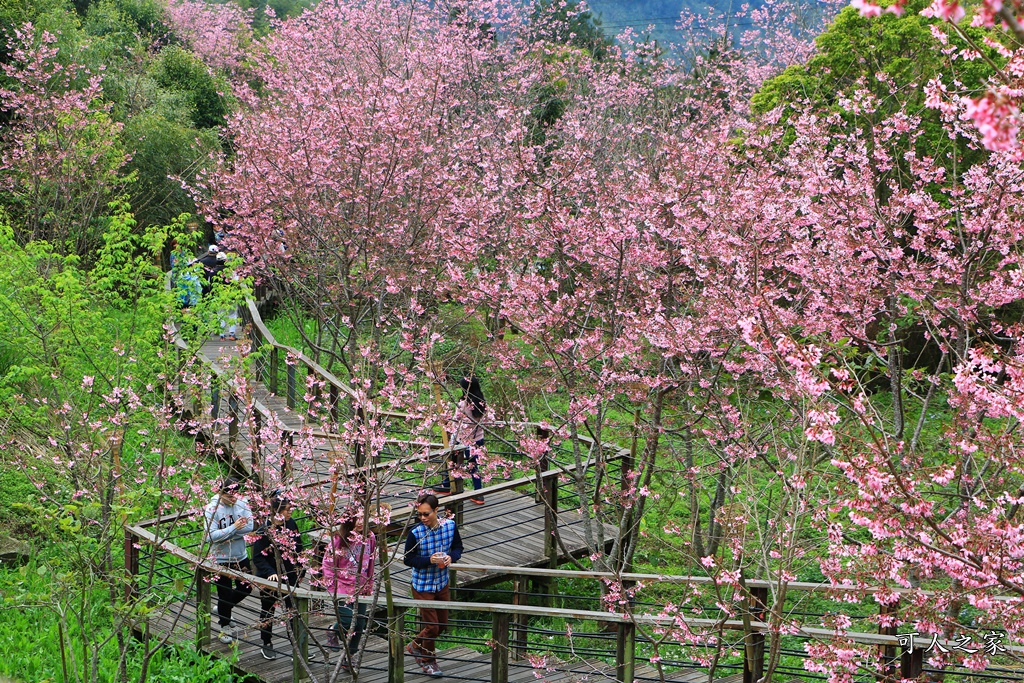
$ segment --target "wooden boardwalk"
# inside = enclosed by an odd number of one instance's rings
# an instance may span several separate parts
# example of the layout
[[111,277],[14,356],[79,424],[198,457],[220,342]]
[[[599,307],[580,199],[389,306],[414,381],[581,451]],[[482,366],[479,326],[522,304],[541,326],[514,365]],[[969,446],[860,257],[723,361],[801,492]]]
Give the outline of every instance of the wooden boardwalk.
[[[501,488],[502,482],[490,482],[498,485],[482,488],[485,504],[463,503],[460,531],[465,546],[464,563],[516,567],[537,567],[552,564],[544,552],[545,504],[538,501],[532,492],[528,494]],[[589,553],[583,530],[584,520],[577,511],[562,509],[557,515],[557,528],[562,550],[559,554],[558,564]],[[422,473],[393,478],[383,484],[379,499],[397,512],[410,509],[417,496],[428,486]],[[313,462],[294,476],[300,485],[321,487],[326,498],[331,485],[331,470],[338,453],[326,445],[315,450]],[[282,424],[294,430],[302,429],[303,420],[295,411],[289,410],[285,398],[271,393],[262,382],[251,384],[254,398],[272,411]],[[238,343],[213,337],[204,343],[199,353],[205,362],[221,373],[226,373],[233,362],[239,358]],[[241,419],[233,455],[234,466],[249,470],[251,444],[247,421]],[[499,580],[500,576],[482,573],[456,573],[455,586],[462,587]],[[392,578],[397,590],[407,595],[411,570],[400,563],[393,568]],[[223,417],[228,409],[228,398],[222,394],[219,409]],[[227,426],[212,437],[219,442],[227,441]],[[613,538],[617,530],[605,525],[605,538]],[[273,458],[273,447],[265,447],[264,458]],[[396,442],[392,447],[397,451],[401,450],[401,442]],[[447,496],[439,495],[444,507]],[[430,480],[436,482],[440,475],[433,475]]]
[[[553,516],[543,498],[557,480],[559,472],[551,471],[542,494],[537,493],[538,479],[529,476],[515,482],[493,482],[482,490],[484,505],[470,504],[468,494],[439,496],[443,504],[460,511],[460,533],[465,547],[462,563],[495,567],[495,572],[459,571],[456,563],[452,580],[455,588],[479,587],[509,578],[516,568],[555,565],[589,553],[583,530],[585,521],[581,514],[562,505]],[[271,683],[294,680],[293,656],[283,623],[276,624],[274,644],[279,658],[267,661],[260,653],[258,590],[253,592],[233,612],[238,638],[232,646],[219,643],[215,618],[211,640],[201,648],[219,657],[236,658],[236,670]],[[438,479],[438,474],[421,463],[426,450],[442,451],[442,445],[406,441],[407,433],[399,433],[388,444],[390,475],[377,491],[381,501],[392,506],[393,517],[406,518],[417,495]],[[447,679],[489,682],[493,656],[487,645],[491,627],[490,617],[478,627],[461,624],[456,637],[450,632],[438,642],[439,664]],[[538,659],[508,661],[508,680],[522,683],[539,680],[560,683],[617,680],[614,666],[592,658],[574,657],[571,665],[549,657],[541,666]],[[232,468],[251,474],[256,470],[265,473],[275,460],[275,446],[262,444],[253,449],[249,421],[241,412],[231,428],[223,424],[206,436],[216,444],[231,443],[227,455]],[[213,337],[204,343],[198,355],[222,381],[215,409],[222,419],[235,409],[228,384],[240,355],[238,343]],[[196,643],[195,599],[194,595],[188,600],[172,603],[147,620],[151,635],[182,643]],[[325,438],[299,471],[292,471],[293,484],[326,494],[331,490],[333,469],[342,457],[349,466],[348,453],[333,449]],[[321,654],[310,665],[315,678],[327,681],[339,656],[322,649],[332,617],[326,614],[332,607],[313,600],[309,616],[310,649]],[[301,414],[288,408],[288,401],[259,381],[250,383],[251,398],[259,404],[263,420],[271,419],[295,434],[305,427]],[[366,641],[357,680],[384,683],[388,680],[388,641],[371,633]],[[408,597],[411,570],[401,562],[399,551],[405,539],[391,536],[389,545],[395,560],[390,567],[393,594]],[[662,680],[686,683],[708,680],[706,672],[680,670]],[[659,680],[658,672],[648,666],[637,670],[635,680]],[[197,529],[170,541],[186,548],[199,537]],[[406,676],[428,678],[409,656],[405,663]],[[479,651],[467,646],[466,629],[483,628],[477,639]],[[549,527],[557,528],[558,549],[546,541]],[[612,539],[617,530],[606,525],[603,537]],[[332,399],[345,398],[335,387]],[[301,587],[316,590],[305,579]],[[296,382],[289,378],[294,396]]]
[[[260,651],[260,635],[254,620],[260,606],[254,597],[249,597],[236,610],[238,641],[229,645],[218,642],[215,631],[213,641],[202,649],[219,658],[233,659],[237,673],[255,676],[268,683],[292,683],[294,649],[287,639],[284,625],[275,624],[273,645],[278,657],[271,661],[264,659]],[[593,657],[568,663],[549,656],[542,666],[534,666],[529,660],[509,661],[508,683],[526,683],[540,681],[551,683],[579,683],[617,680],[614,666]],[[479,681],[491,681],[491,655],[489,650],[483,652],[459,645],[460,638],[449,632],[438,641],[438,662],[448,680]],[[153,637],[168,636],[173,643],[189,644],[194,637],[195,606],[193,602],[177,603],[149,621],[150,631]],[[388,683],[388,644],[386,639],[372,634],[384,626],[377,620],[369,625],[363,651],[358,659],[358,680],[362,683]],[[334,672],[341,654],[325,648],[327,629],[334,621],[324,614],[314,614],[309,618],[310,639],[309,650],[318,652],[309,664],[315,679],[326,680]],[[673,683],[708,683],[708,674],[704,671],[684,669],[665,674],[665,681]],[[410,656],[406,656],[404,664],[406,680],[430,680]],[[634,681],[660,681],[658,671],[646,664],[635,669]],[[716,678],[713,683],[742,683],[742,674]],[[342,672],[337,680],[352,681],[352,676]],[[314,645],[313,640],[319,641],[320,647]]]

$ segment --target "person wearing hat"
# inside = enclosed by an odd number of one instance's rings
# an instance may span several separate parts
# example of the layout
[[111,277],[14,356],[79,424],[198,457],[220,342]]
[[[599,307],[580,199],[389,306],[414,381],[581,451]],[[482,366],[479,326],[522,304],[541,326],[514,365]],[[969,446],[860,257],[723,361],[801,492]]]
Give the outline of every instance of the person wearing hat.
[[[236,477],[227,477],[204,510],[205,524],[205,539],[210,545],[209,553],[216,564],[238,572],[250,573],[250,567],[245,535],[253,531],[253,516],[247,500],[239,495],[241,491],[241,483]],[[252,586],[243,580],[226,575],[217,575],[216,582],[218,599],[217,610],[219,628],[218,638],[222,643],[229,644],[235,641],[235,632],[231,618],[233,608],[252,592]]]
[[215,276],[225,269],[226,265],[225,261],[226,257],[220,249],[215,245],[209,245],[208,250],[196,260],[202,265],[204,273],[204,280],[202,286],[202,295],[209,295],[212,291],[212,286]]

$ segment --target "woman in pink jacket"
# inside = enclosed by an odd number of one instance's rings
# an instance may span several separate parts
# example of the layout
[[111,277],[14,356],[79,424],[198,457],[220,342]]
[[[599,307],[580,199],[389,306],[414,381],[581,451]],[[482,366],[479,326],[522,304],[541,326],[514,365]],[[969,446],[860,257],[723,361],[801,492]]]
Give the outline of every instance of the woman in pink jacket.
[[328,639],[328,648],[341,649],[339,635],[351,632],[345,644],[342,668],[349,668],[354,654],[358,652],[360,641],[367,623],[367,602],[359,602],[357,609],[352,600],[353,596],[368,596],[372,594],[376,551],[376,539],[373,533],[363,533],[362,520],[353,515],[333,529],[321,565],[323,574],[322,584],[326,590],[337,596],[336,605],[337,623]]

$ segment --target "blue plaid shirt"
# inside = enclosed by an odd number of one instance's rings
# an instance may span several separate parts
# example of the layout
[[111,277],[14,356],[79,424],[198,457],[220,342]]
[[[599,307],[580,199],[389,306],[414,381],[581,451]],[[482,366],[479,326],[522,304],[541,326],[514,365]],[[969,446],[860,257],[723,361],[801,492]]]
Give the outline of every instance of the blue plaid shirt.
[[437,528],[431,529],[421,522],[409,531],[406,541],[404,563],[412,568],[412,588],[419,592],[438,592],[447,586],[449,582],[448,568],[442,568],[430,563],[430,557],[437,552],[448,554],[454,563],[460,559],[463,549],[462,541],[454,520],[450,519],[441,519]]

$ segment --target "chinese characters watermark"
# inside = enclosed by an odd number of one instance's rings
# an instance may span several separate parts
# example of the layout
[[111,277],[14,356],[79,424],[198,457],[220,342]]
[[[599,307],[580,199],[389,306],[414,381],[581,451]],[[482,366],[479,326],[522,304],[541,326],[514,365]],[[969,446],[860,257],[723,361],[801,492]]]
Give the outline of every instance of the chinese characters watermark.
[[[939,642],[938,634],[933,634],[929,644],[922,649],[927,653],[935,651],[942,653],[947,653],[951,651],[960,651],[969,654],[976,654],[980,648],[971,647],[974,643],[972,637],[966,634],[958,636],[952,641],[948,641],[944,644]],[[988,655],[1002,654],[1008,651],[1001,644],[1006,637],[1006,632],[990,631],[981,634],[982,642],[979,647]],[[915,637],[923,635],[917,631],[901,634],[896,634],[897,641],[900,647],[907,653],[913,652],[922,643],[926,641],[927,637],[915,641]]]

